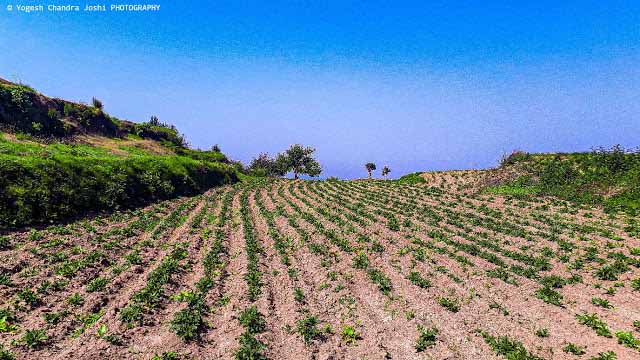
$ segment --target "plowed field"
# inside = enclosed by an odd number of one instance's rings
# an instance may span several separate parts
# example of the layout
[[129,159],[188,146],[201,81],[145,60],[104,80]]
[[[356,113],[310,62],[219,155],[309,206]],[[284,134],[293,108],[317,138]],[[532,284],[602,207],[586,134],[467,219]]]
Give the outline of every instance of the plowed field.
[[88,359],[115,358],[150,359],[192,358],[201,359],[502,359],[640,359],[640,244],[637,219],[606,215],[599,210],[578,207],[553,199],[524,200],[467,192],[450,177],[440,182],[433,179],[427,185],[403,185],[389,181],[358,181],[344,182],[271,180],[217,188],[200,196],[164,202],[142,209],[55,226],[5,234],[0,243],[0,344],[18,358]]

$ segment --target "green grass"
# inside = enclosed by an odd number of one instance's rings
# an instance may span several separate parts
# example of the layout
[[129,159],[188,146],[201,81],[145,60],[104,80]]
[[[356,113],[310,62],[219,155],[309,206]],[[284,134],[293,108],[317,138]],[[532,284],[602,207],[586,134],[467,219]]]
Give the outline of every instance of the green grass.
[[[143,123],[126,122],[110,116],[99,107],[73,103],[58,99],[48,99],[25,85],[0,83],[0,118],[1,130],[13,133],[18,142],[0,132],[0,228],[19,227],[41,223],[57,222],[89,212],[141,206],[153,201],[200,193],[214,186],[238,181],[237,170],[218,149],[209,151],[189,149],[186,141],[174,126],[162,123],[157,120]],[[166,149],[169,155],[154,155],[142,149],[118,143],[128,139],[144,139],[157,142],[157,147]],[[108,139],[115,149],[74,143],[73,136],[83,134]],[[126,155],[116,155],[113,151],[117,148]]]
[[518,195],[549,195],[579,203],[591,205],[602,205],[608,212],[623,211],[633,215],[640,212],[640,151],[636,150],[630,151],[618,146],[608,149],[600,149],[593,152],[561,154],[530,154],[518,152],[503,160],[502,166],[515,166],[521,172],[521,176],[514,181],[494,187],[488,188],[484,191],[497,194]]
[[399,178],[396,182],[404,184],[417,184],[426,183],[426,180],[421,176],[422,172],[415,172],[417,173],[413,173],[405,175]]
[[0,190],[0,228],[63,220],[90,211],[140,206],[152,201],[203,192],[211,187],[237,181],[236,170],[231,166],[223,163],[197,160],[184,156],[166,155],[141,155],[119,156],[108,153],[105,149],[90,146],[61,144],[41,145],[18,143],[0,140]]

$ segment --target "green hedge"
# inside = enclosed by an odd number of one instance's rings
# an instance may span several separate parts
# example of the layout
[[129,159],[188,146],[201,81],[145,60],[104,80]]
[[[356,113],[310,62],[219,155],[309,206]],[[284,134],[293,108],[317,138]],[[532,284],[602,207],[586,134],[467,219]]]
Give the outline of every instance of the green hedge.
[[152,201],[203,192],[211,187],[234,182],[238,180],[235,170],[230,166],[225,164],[199,161],[179,156],[84,157],[55,154],[48,157],[32,156],[14,156],[0,154],[0,227],[14,227],[32,224],[57,221],[91,211],[116,209],[122,207],[135,207]]

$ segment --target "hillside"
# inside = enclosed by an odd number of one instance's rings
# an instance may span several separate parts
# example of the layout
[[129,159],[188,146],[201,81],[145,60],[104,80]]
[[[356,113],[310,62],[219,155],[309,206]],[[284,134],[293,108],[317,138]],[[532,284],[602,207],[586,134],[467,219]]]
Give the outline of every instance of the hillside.
[[505,159],[497,170],[487,173],[484,182],[489,192],[522,196],[551,196],[573,201],[580,204],[602,206],[604,210],[611,213],[621,211],[634,215],[640,211],[640,150],[627,150],[615,145],[612,149],[599,149],[591,152],[579,153],[533,154],[517,152]]
[[403,176],[398,181],[402,183],[422,183],[426,185],[448,190],[469,193],[483,192],[513,196],[520,198],[532,198],[544,196],[567,200],[587,206],[600,206],[608,213],[623,212],[636,216],[640,210],[640,150],[626,150],[619,146],[608,149],[600,149],[589,152],[532,154],[518,151],[505,158],[497,168],[482,170],[439,171],[414,173]]
[[219,150],[203,151],[190,149],[186,141],[174,126],[161,123],[156,117],[142,124],[118,119],[107,114],[99,100],[94,100],[91,106],[48,97],[26,86],[0,79],[0,171],[3,175],[0,179],[0,228],[61,220],[92,211],[110,210],[122,207],[136,207],[152,201],[200,193],[214,186],[237,181],[236,169]]

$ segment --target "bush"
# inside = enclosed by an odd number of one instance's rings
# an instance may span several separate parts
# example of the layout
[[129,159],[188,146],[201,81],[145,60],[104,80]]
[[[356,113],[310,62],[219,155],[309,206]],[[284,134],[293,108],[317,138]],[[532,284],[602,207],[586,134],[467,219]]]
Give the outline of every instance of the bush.
[[405,175],[396,180],[398,183],[413,184],[417,184],[426,183],[426,180],[422,177],[420,172],[415,172],[417,173],[413,173]]
[[521,194],[537,194],[554,196],[580,203],[603,205],[607,212],[624,211],[634,216],[640,209],[640,150],[629,150],[617,145],[609,149],[601,148],[588,153],[552,154],[529,154],[518,152],[503,160],[501,166],[516,164],[527,172],[527,182],[517,180],[492,189],[492,192]]
[[529,160],[532,156],[530,154],[522,151],[516,150],[515,150],[508,156],[503,156],[503,157],[500,163],[501,166],[515,164],[515,163]]
[[92,210],[108,210],[123,207],[140,206],[150,201],[200,193],[211,187],[237,181],[237,177],[233,169],[223,164],[198,161],[180,156],[133,156],[129,157],[103,156],[97,157],[71,156],[64,154],[54,154],[48,157],[0,155],[0,171],[3,175],[0,179],[0,227],[20,226],[60,220]]

